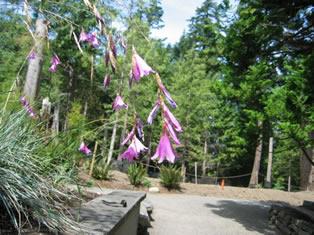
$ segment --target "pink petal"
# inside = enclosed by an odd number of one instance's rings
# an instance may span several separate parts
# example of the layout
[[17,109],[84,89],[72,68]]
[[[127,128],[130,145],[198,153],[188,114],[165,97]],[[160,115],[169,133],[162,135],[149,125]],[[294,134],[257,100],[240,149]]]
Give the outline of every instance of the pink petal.
[[158,84],[161,90],[166,98],[167,102],[174,108],[178,107],[177,106],[176,102],[173,100],[170,94],[163,84],[159,78],[158,80]]
[[140,140],[137,139],[136,136],[134,136],[133,141],[134,149],[135,149],[137,153],[139,153],[143,151],[146,151],[148,148],[143,145],[140,141]]
[[153,121],[156,116],[160,106],[160,101],[158,100],[155,104],[148,117],[147,122],[150,126],[151,125]]
[[163,104],[162,108],[163,107],[164,114],[167,119],[173,126],[176,131],[181,132],[183,131],[182,128],[180,124],[175,117],[170,111],[167,106],[163,103],[162,106]]
[[125,145],[126,143],[132,139],[135,133],[134,127],[131,131],[123,141],[121,144],[121,145]]
[[160,139],[159,144],[157,148],[155,153],[151,159],[154,159],[152,160],[159,158],[158,164],[166,160],[169,162],[174,163],[176,156],[174,151],[170,142],[170,140],[165,130],[163,133]]
[[130,145],[128,149],[119,156],[119,159],[125,159],[129,161],[132,161],[138,157],[138,153],[136,151],[133,147],[133,146]]
[[134,48],[133,47],[132,64],[132,78],[137,81],[138,81],[144,76],[146,76],[150,74],[150,73],[154,73],[154,70],[139,56]]
[[79,41],[80,41],[84,42],[88,40],[88,35],[83,31],[82,30],[80,34]]
[[175,144],[180,145],[181,145],[180,141],[177,137],[175,131],[174,132],[172,125],[167,121],[169,120],[165,120],[166,124],[166,127],[171,137],[175,143]]
[[116,111],[120,110],[121,109],[127,109],[128,107],[128,105],[123,102],[122,97],[118,95],[115,99],[112,105],[112,108]]
[[79,150],[80,151],[85,154],[87,155],[91,154],[91,151],[83,141],[80,145]]
[[36,54],[33,49],[29,54],[27,58],[28,60],[32,60],[36,58]]

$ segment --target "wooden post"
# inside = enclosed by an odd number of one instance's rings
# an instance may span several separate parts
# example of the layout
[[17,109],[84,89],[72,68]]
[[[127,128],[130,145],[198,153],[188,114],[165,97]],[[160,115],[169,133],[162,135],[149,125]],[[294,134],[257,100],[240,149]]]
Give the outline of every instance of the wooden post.
[[195,162],[195,184],[198,184],[197,177],[197,162]]
[[97,149],[98,147],[98,142],[97,140],[94,148],[94,150],[92,160],[90,168],[89,174],[90,178],[92,175],[95,161]]
[[270,188],[271,188],[271,183],[272,167],[273,150],[273,137],[270,137],[269,140],[269,150],[268,157],[267,170],[267,174],[265,183],[265,187]]

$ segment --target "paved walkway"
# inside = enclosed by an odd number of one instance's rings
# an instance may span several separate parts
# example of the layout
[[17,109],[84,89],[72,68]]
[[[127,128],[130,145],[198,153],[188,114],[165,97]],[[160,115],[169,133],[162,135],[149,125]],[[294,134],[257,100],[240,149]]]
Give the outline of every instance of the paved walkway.
[[[255,201],[226,199],[193,195],[179,194],[156,194],[148,193],[147,198],[153,205],[153,210],[152,219],[153,217],[152,228],[148,229],[149,235],[242,235],[265,234],[271,235],[276,233],[271,230],[268,226],[268,214],[269,206],[265,203]],[[111,189],[101,189],[96,186],[91,188],[86,188],[87,191],[99,194],[106,194],[115,190]]]
[[276,234],[268,226],[267,218],[269,206],[265,204],[258,202],[239,200],[222,199],[190,195],[166,194],[148,194],[147,197],[152,203],[154,207],[152,216],[154,220],[152,224],[153,227],[148,230],[150,235],[229,235],[262,234]]

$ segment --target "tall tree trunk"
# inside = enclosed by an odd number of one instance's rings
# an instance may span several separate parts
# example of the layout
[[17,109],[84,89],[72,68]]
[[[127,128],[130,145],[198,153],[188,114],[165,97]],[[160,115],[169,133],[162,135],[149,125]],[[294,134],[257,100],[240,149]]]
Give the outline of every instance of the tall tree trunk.
[[107,164],[110,164],[111,163],[114,147],[116,135],[117,128],[119,115],[117,111],[116,110],[115,117],[115,123],[114,125],[112,134],[111,139],[110,147],[107,160]]
[[271,188],[272,184],[271,183],[272,167],[273,150],[273,137],[270,137],[269,140],[269,148],[268,157],[267,170],[267,174],[265,183],[265,187],[270,188]]
[[63,131],[66,131],[68,127],[68,114],[70,110],[71,106],[71,102],[74,89],[74,71],[71,65],[69,65],[69,69],[68,74],[70,79],[69,80],[68,86],[67,89],[68,93],[67,94],[67,98],[65,110],[65,116],[63,128]]
[[207,159],[208,149],[207,142],[207,138],[205,138],[204,145],[204,159],[202,165],[202,175],[203,177],[206,176],[206,167],[207,161],[206,157]]
[[43,54],[44,46],[46,41],[47,33],[47,28],[46,21],[43,19],[37,19],[36,21],[36,25],[35,38],[36,38],[34,47],[35,57],[34,59],[30,59],[29,61],[24,88],[24,95],[31,101],[35,99],[37,95],[39,90],[40,78],[43,62]]
[[[314,190],[314,167],[310,162],[305,155],[306,154],[302,152],[302,154],[300,160],[300,186],[301,190],[307,191],[311,190],[310,191]],[[307,151],[308,156],[310,156],[313,161],[314,159],[314,149],[307,149],[306,153]]]
[[262,130],[262,122],[260,122],[258,123],[258,127],[261,131],[261,132],[258,138],[257,145],[255,153],[255,156],[254,163],[250,179],[249,186],[250,187],[254,188],[255,187],[258,185],[258,178],[260,166],[262,151],[262,146],[263,142],[262,137],[263,139]]

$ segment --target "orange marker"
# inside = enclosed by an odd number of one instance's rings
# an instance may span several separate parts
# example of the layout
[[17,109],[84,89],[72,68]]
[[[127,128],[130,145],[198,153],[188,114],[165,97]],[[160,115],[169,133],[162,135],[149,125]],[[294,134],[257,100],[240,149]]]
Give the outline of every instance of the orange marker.
[[224,190],[224,179],[222,179],[221,182],[221,189]]

